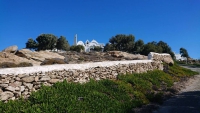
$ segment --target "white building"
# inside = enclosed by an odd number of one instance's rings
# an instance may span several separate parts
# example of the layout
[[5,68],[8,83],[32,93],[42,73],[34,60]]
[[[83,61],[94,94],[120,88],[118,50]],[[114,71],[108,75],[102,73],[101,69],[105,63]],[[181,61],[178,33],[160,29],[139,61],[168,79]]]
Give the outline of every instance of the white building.
[[186,57],[182,57],[181,54],[177,53],[174,53],[175,55],[176,60],[180,61],[187,60],[187,58]]
[[103,43],[99,43],[95,40],[92,40],[91,42],[88,40],[87,39],[85,43],[82,41],[78,41],[77,43],[77,33],[74,38],[74,45],[81,45],[85,48],[85,52],[90,52],[90,49],[94,49],[94,47],[101,47],[103,52],[104,46],[104,44]]

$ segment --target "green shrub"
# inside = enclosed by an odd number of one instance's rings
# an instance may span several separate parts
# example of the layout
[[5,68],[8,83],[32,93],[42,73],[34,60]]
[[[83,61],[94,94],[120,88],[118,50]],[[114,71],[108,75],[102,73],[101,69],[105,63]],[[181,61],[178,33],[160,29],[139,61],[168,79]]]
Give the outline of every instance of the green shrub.
[[74,45],[70,47],[70,50],[73,51],[79,52],[84,51],[84,46],[80,45],[74,46]]
[[32,63],[22,62],[18,64],[17,64],[10,62],[2,62],[4,63],[0,63],[0,68],[8,68],[21,67],[29,67],[34,65]]
[[175,63],[173,66],[170,66],[168,71],[166,72],[175,78],[178,79],[181,77],[187,77],[198,74],[198,72],[195,72],[189,69],[184,68],[179,66]]
[[30,67],[34,65],[32,63],[22,62],[20,63],[16,66],[21,67]]
[[18,66],[14,63],[10,62],[2,62],[4,63],[0,63],[0,68],[9,68],[16,67]]
[[52,58],[54,59],[47,59],[43,61],[40,65],[46,65],[59,64],[66,64],[66,62],[62,59],[56,58]]

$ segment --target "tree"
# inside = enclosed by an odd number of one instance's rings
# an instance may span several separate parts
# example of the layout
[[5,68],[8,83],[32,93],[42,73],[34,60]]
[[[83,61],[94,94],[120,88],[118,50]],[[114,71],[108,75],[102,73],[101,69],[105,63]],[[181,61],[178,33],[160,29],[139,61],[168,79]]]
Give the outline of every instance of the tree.
[[60,36],[60,37],[57,41],[56,48],[59,50],[63,50],[68,51],[70,48],[69,44],[65,37],[64,36]]
[[99,46],[93,46],[95,47],[90,49],[90,50],[97,51],[97,52],[101,52],[102,50],[103,49]]
[[154,41],[150,42],[144,45],[144,48],[141,53],[144,55],[147,55],[151,52],[163,53],[167,53],[171,55],[171,56],[173,59],[175,55],[174,54],[172,51],[170,46],[166,43],[162,41],[159,41],[158,43]]
[[112,44],[108,43],[106,43],[106,45],[104,47],[104,52],[110,51],[114,50],[114,48]]
[[182,57],[190,58],[189,57],[189,55],[186,49],[184,48],[180,48],[180,53]]
[[173,59],[175,55],[174,54],[172,51],[170,46],[166,43],[162,41],[160,41],[156,44],[162,48],[162,53],[169,53],[170,54]]
[[31,49],[36,49],[38,44],[37,45],[36,41],[31,38],[30,37],[26,43],[26,48]]
[[50,49],[51,50],[55,48],[56,47],[57,37],[52,34],[43,34],[39,35],[36,39],[38,43],[38,50],[45,50]]
[[128,35],[118,34],[120,35],[116,35],[116,36],[111,38],[109,41],[113,50],[123,51],[128,52],[133,52],[134,43],[135,37],[132,35]]
[[152,52],[162,53],[162,47],[156,45],[158,44],[154,41],[152,42],[150,42],[144,45],[144,48],[142,52],[140,52],[144,55],[148,55],[151,51]]
[[140,39],[135,42],[134,50],[133,48],[134,52],[139,53],[141,53],[142,52],[144,48],[144,44],[143,40]]
[[74,46],[74,45],[70,47],[71,52],[72,51],[81,52],[83,49],[84,51],[84,46],[80,45]]

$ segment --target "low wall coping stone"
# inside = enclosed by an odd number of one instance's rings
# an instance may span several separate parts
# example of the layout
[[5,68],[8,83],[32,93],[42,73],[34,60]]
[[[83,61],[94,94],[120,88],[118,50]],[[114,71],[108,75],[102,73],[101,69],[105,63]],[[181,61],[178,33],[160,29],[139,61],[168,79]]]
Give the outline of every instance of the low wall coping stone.
[[58,64],[52,65],[40,66],[26,67],[10,68],[4,68],[0,69],[0,74],[15,74],[13,75],[22,74],[26,74],[38,72],[48,72],[56,70],[67,70],[72,69],[83,70],[91,68],[100,66],[101,67],[106,67],[113,66],[121,64],[130,64],[145,63],[154,62],[151,60],[129,60],[127,61],[111,61],[95,62],[91,63],[75,64]]

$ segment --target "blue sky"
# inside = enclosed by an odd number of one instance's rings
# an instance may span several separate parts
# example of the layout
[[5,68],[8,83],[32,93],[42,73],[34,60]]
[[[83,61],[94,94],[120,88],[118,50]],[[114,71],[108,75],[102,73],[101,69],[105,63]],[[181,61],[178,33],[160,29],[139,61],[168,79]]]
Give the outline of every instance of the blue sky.
[[17,45],[20,49],[24,48],[28,38],[36,39],[41,33],[50,33],[58,36],[64,35],[72,46],[75,33],[78,34],[78,39],[83,41],[95,39],[100,43],[107,43],[111,37],[117,34],[133,34],[137,40],[142,39],[145,43],[153,41],[159,41],[161,40],[167,43],[172,49],[174,51],[178,53],[180,48],[182,47],[186,48],[191,57],[200,59],[200,0],[0,0],[0,50],[12,45]]

